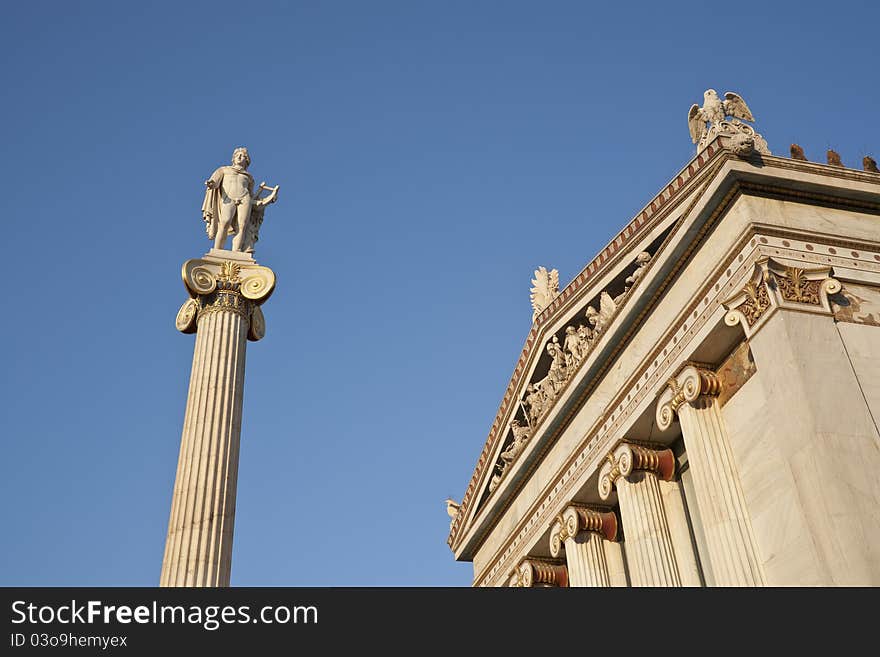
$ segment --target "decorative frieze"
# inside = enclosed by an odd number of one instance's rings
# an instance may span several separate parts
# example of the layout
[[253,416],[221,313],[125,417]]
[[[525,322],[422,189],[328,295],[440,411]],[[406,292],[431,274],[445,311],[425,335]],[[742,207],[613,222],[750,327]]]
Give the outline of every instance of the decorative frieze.
[[[635,270],[625,279],[623,292],[614,298],[605,289],[598,296],[598,311],[592,304],[588,304],[583,316],[586,321],[568,325],[558,334],[551,335],[544,348],[550,360],[546,374],[542,377],[537,376],[527,385],[520,403],[529,432],[545,416],[613,318],[624,298],[643,275],[651,260],[650,253],[643,251],[638,254],[634,262]],[[505,457],[518,442],[517,434],[518,420],[512,421],[506,448],[500,452],[493,469],[489,484],[489,493],[496,489],[514,459]],[[553,286],[558,284],[558,273],[554,279],[555,270],[548,272],[542,268],[536,271],[535,288],[531,291],[536,314],[541,303],[535,300],[550,298]],[[520,449],[515,451],[515,457],[520,453]]]
[[[650,252],[640,252],[634,261],[635,269],[625,280],[624,292],[614,298],[606,291],[600,292],[598,312],[592,304],[587,306],[584,315],[586,322],[568,325],[558,334],[551,335],[544,348],[550,360],[546,375],[534,378],[527,386],[520,402],[525,426],[516,418],[512,420],[506,441],[495,462],[488,486],[488,492],[492,493],[498,487],[531,436],[532,430],[548,412],[615,314],[619,306],[632,287],[640,280],[651,260]],[[543,267],[535,272],[536,277],[533,281],[532,302],[537,315],[542,303],[549,303],[558,291],[558,274],[555,269],[549,272]]]
[[517,419],[512,419],[511,424],[512,442],[501,452],[499,462],[496,463],[495,470],[489,484],[489,491],[491,492],[495,490],[516,460],[525,448],[526,444],[531,436],[531,428],[527,426],[521,425]]
[[624,298],[643,275],[651,260],[651,254],[647,252],[640,252],[633,263],[637,266],[624,282],[624,289],[622,293],[613,298],[605,289],[600,293],[597,299],[586,306],[583,317],[587,321],[568,325],[558,334],[552,336],[547,340],[546,351],[551,360],[546,377],[533,379],[527,387],[521,402],[530,421],[535,424],[545,415],[579,366],[586,358],[601,335],[617,312]]

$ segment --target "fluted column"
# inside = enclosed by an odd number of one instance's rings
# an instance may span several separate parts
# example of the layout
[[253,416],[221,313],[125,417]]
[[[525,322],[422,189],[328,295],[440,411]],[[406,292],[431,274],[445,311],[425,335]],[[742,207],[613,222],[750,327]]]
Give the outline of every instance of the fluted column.
[[267,268],[257,266],[249,257],[242,262],[209,258],[188,261],[183,268],[184,282],[192,298],[181,307],[177,317],[177,328],[185,333],[197,333],[186,409],[161,576],[159,586],[229,586],[230,577],[244,381],[246,340],[259,340],[266,330],[260,306],[274,289],[274,274]]
[[658,478],[669,481],[674,474],[675,460],[670,449],[656,450],[624,442],[609,454],[599,474],[599,492],[602,499],[607,500],[616,486],[626,540],[627,555],[634,586],[680,586],[681,582],[669,527],[664,508]]
[[569,577],[569,587],[608,587],[613,585],[606,557],[606,542],[613,541],[617,534],[617,518],[613,512],[598,510],[580,505],[572,504],[555,520],[551,529],[550,544],[551,557],[558,558],[564,548]]
[[722,586],[761,586],[765,581],[729,440],[717,400],[721,385],[714,372],[688,364],[678,375],[670,380],[657,405],[657,423],[662,431],[670,427],[677,413],[693,477],[697,503],[704,530],[715,582]]
[[525,558],[509,577],[508,587],[568,587],[568,574],[566,565],[529,558]]

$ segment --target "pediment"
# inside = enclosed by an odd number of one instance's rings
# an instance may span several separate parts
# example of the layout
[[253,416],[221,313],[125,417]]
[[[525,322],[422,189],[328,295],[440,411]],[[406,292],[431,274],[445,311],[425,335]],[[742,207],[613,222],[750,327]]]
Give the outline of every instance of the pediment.
[[[448,543],[459,559],[468,559],[528,479],[583,401],[612,365],[637,328],[682,269],[683,264],[747,184],[758,190],[764,183],[771,194],[774,175],[790,188],[791,168],[828,176],[828,167],[771,157],[745,161],[717,144],[711,144],[693,160],[581,271],[535,319],[456,517],[452,521]],[[833,172],[834,176],[854,176],[856,172]],[[777,166],[775,173],[764,165]]]

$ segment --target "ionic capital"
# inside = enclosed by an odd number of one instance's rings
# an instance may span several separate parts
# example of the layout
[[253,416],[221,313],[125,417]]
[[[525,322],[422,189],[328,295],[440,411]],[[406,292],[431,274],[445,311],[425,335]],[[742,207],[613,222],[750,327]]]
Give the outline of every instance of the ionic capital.
[[511,575],[508,585],[512,587],[568,587],[568,573],[565,565],[527,558],[521,562],[517,568]]
[[746,336],[751,337],[776,308],[786,308],[831,315],[832,311],[828,295],[833,295],[842,289],[840,282],[832,277],[830,266],[803,268],[793,261],[781,261],[768,257],[756,261],[754,269],[742,290],[723,302],[723,306],[728,312],[725,317],[725,323],[730,326],[741,324]]
[[675,470],[675,457],[670,449],[654,449],[632,443],[622,442],[615,449],[608,453],[605,463],[600,471],[598,485],[600,497],[605,501],[609,498],[617,480],[622,477],[627,477],[634,472],[639,471],[651,472],[661,479],[668,481],[673,478]]
[[254,341],[261,339],[265,333],[265,319],[259,306],[267,300],[275,287],[275,274],[268,268],[257,265],[251,261],[240,262],[211,258],[202,260],[190,260],[183,264],[182,273],[184,284],[191,298],[182,305],[176,317],[176,328],[185,334],[197,332],[199,318],[212,313],[233,313],[248,323],[248,339]]
[[656,418],[659,429],[663,432],[670,427],[679,408],[686,403],[693,403],[702,396],[717,396],[721,391],[721,382],[714,372],[706,368],[692,364],[688,364],[674,377],[670,378],[665,389],[658,400],[656,411]]
[[206,296],[218,290],[225,290],[238,293],[245,298],[258,304],[264,303],[271,295],[275,286],[275,275],[271,269],[251,262],[207,258],[187,260],[182,267],[182,276],[184,284],[191,297]]
[[614,540],[617,535],[618,524],[616,514],[610,511],[597,509],[582,505],[571,504],[565,510],[553,523],[550,536],[550,552],[553,557],[559,557],[565,542],[568,538],[573,538],[582,532],[591,532],[597,534],[606,540]]
[[840,282],[831,276],[831,267],[827,266],[822,267],[804,268],[795,265],[782,263],[770,258],[767,262],[767,270],[770,275],[769,287],[777,294],[780,305],[797,304],[803,304],[818,307],[826,313],[832,312],[827,296],[841,291],[841,286]]

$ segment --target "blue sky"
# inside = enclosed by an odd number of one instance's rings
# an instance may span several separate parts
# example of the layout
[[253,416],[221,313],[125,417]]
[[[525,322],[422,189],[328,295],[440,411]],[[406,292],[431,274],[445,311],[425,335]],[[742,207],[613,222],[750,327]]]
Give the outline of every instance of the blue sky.
[[16,2],[3,9],[3,159],[6,292],[3,438],[0,585],[158,585],[194,342],[174,329],[175,312],[186,298],[179,265],[209,250],[200,215],[204,179],[240,145],[249,147],[255,180],[281,185],[279,201],[268,209],[255,256],[277,273],[278,289],[264,308],[268,336],[248,348],[232,581],[236,586],[468,586],[472,565],[455,561],[447,546],[446,496],[461,499],[530,326],[529,282],[537,266],[556,267],[565,286],[693,155],[685,115],[707,87],[743,95],[773,153],[786,156],[795,141],[817,162],[831,146],[854,168],[866,152],[880,160],[877,69],[878,3],[771,2],[754,5],[693,3],[471,2],[108,3]]

